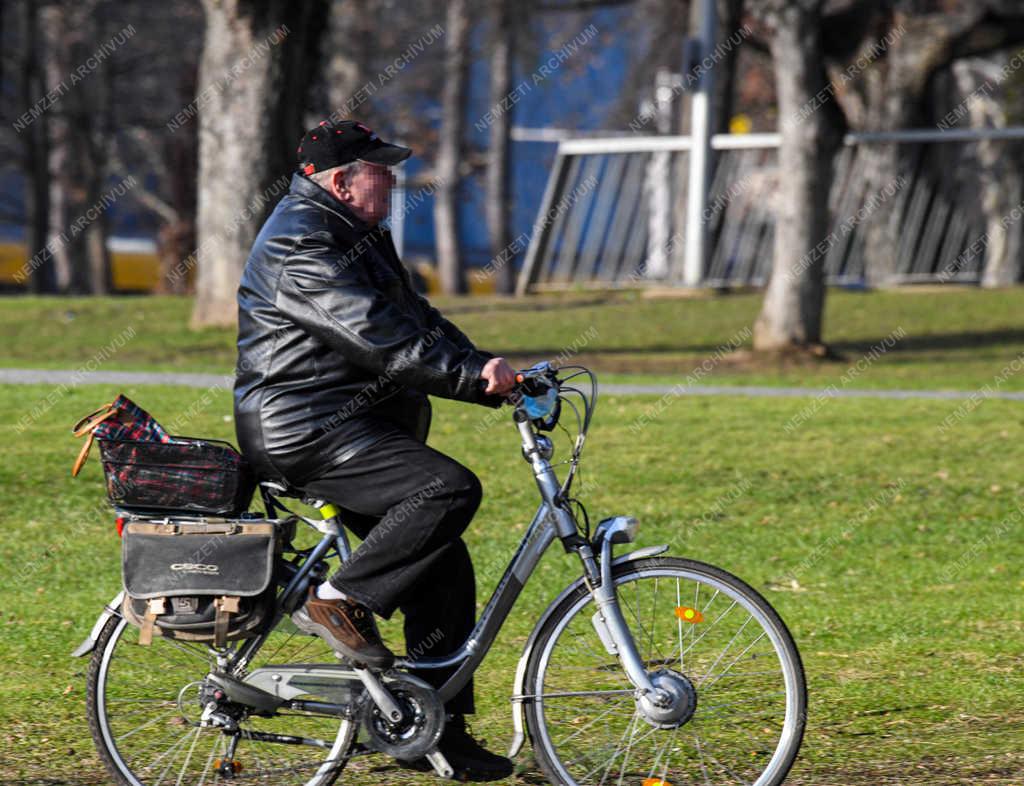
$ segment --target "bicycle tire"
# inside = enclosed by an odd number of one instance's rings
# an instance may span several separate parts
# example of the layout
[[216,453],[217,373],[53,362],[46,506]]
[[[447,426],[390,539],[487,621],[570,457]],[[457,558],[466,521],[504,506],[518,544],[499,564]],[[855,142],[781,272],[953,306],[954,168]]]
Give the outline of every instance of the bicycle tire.
[[[122,635],[136,629],[120,616],[113,616],[102,629],[91,658],[86,679],[86,710],[89,727],[99,756],[114,782],[120,786],[149,786],[151,780],[136,773],[123,757],[119,749],[107,715],[105,690],[113,654],[119,644],[146,649],[125,641]],[[342,720],[331,751],[344,751],[333,761],[329,758],[320,764],[310,779],[303,786],[330,786],[337,781],[347,762],[356,731],[356,725],[353,721]],[[232,779],[232,783],[246,783],[251,772],[243,771],[240,776]],[[201,781],[212,783],[222,782],[221,778],[206,776],[205,771]],[[259,782],[266,782],[268,770],[258,776]],[[157,636],[150,647],[158,647],[162,640]],[[199,673],[196,679],[201,679],[204,675]],[[182,786],[190,782],[182,779]],[[201,731],[196,731],[197,741]],[[187,761],[181,772],[189,765]],[[214,753],[218,745],[214,742]],[[162,776],[158,780],[166,782]]]
[[[782,619],[760,594],[740,579],[717,567],[687,559],[668,557],[657,557],[623,563],[613,568],[613,580],[621,597],[625,584],[645,578],[671,578],[682,579],[701,582],[746,608],[756,610],[756,616],[780,661],[786,696],[786,712],[778,745],[761,775],[752,781],[758,786],[777,786],[783,782],[798,754],[805,726],[807,701],[805,676],[798,650]],[[570,771],[576,762],[568,763],[562,760],[568,753],[559,751],[545,715],[545,704],[551,704],[555,694],[550,699],[544,696],[546,675],[557,640],[582,611],[594,611],[593,601],[586,587],[581,588],[563,600],[546,622],[539,634],[527,665],[524,693],[535,697],[525,702],[527,730],[539,765],[552,784],[560,786],[594,786],[598,783],[623,782],[629,753],[627,748],[618,780],[607,768],[600,779],[583,777]],[[645,782],[656,783],[690,782],[679,778],[659,778],[653,768]],[[623,691],[594,691],[594,693],[623,693],[619,700],[628,706],[632,686],[625,682]],[[584,730],[596,720],[571,718],[570,723],[585,722]],[[692,723],[696,724],[702,710],[699,697]],[[716,783],[705,767],[701,782]],[[603,649],[597,653],[618,665]],[[619,666],[618,672],[624,682],[626,677]],[[627,782],[633,782],[637,773],[633,772]],[[737,777],[736,782],[750,782]],[[629,731],[630,742],[635,734]],[[716,676],[712,686],[721,678]],[[595,632],[594,641],[600,643]]]

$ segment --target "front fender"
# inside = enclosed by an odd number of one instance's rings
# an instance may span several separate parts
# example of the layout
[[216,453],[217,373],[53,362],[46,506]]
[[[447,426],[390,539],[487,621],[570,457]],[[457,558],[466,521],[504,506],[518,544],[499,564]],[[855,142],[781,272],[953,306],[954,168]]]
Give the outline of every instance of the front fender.
[[78,658],[90,654],[94,649],[104,626],[112,616],[121,616],[120,609],[125,596],[125,591],[121,590],[104,608],[100,614],[89,635],[70,656]]
[[[511,699],[515,734],[507,757],[512,758],[519,753],[526,739],[525,724],[525,716],[523,701],[527,665],[540,634],[545,624],[564,599],[584,584],[581,578],[568,586],[549,605],[535,626],[525,645],[517,666]],[[659,555],[668,550],[669,545],[663,544],[639,549],[617,557],[612,562],[612,567],[627,562]]]

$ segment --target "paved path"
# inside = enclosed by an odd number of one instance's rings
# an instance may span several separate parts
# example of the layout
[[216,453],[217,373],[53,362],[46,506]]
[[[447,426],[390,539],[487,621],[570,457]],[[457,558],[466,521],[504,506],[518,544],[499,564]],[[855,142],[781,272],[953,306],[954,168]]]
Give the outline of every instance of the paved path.
[[[820,389],[795,387],[687,385],[622,383],[600,385],[600,391],[606,393],[655,395],[694,395],[709,396],[732,395],[759,397],[815,397],[960,400],[978,397],[1024,401],[1024,392],[924,390],[882,390],[835,388]],[[0,369],[0,384],[45,384],[73,386],[94,384],[141,385],[151,384],[176,385],[197,388],[231,388],[234,377],[225,375],[173,372],[156,372],[82,371],[30,369]]]

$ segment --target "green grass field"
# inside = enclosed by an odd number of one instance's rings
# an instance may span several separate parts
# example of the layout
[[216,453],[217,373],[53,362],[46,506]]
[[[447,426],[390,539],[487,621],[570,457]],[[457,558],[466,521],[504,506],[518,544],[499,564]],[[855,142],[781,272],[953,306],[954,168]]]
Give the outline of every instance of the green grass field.
[[[1024,404],[1002,401],[686,398],[605,395],[600,402],[582,467],[591,519],[626,512],[641,518],[640,544],[670,543],[673,553],[719,564],[761,589],[789,624],[803,654],[809,682],[810,718],[802,755],[788,782],[796,784],[1020,784],[1024,770],[1024,493],[1019,472],[1024,456]],[[79,445],[68,433],[72,422],[118,392],[111,386],[0,386],[0,495],[0,561],[4,575],[0,720],[9,740],[0,761],[0,782],[7,784],[107,784],[84,722],[84,663],[67,657],[119,586],[119,545],[95,457],[76,480],[68,472]],[[706,382],[830,385],[876,342],[903,324],[907,341],[865,368],[848,386],[976,388],[991,383],[1024,349],[1019,317],[1024,292],[837,295],[831,304],[829,337],[845,350],[849,361],[817,368],[720,367]],[[594,366],[612,370],[623,357],[680,364],[657,372],[676,382],[751,320],[757,300],[746,296],[706,301],[644,301],[620,297],[602,305],[577,295],[577,301],[526,314],[510,303],[490,308],[465,300],[449,310],[481,344],[534,356],[554,355],[594,324],[601,339],[586,348]],[[188,304],[175,299],[35,300],[3,300],[4,366],[77,368],[135,318],[138,336],[101,367],[228,371],[232,362],[228,332],[189,333],[180,326]],[[486,497],[468,536],[477,565],[480,602],[493,586],[535,507],[535,490],[512,427],[503,420],[478,429],[486,410],[437,401],[431,443],[474,469],[484,482]],[[479,729],[499,749],[511,738],[508,693],[515,661],[535,618],[574,574],[573,562],[552,548],[489,656],[478,679]],[[141,386],[123,391],[166,422],[190,412],[187,433],[233,439],[230,394],[165,386]],[[541,783],[526,751],[514,783]],[[41,415],[25,430],[15,424],[32,411]],[[53,320],[63,310],[76,312],[70,324]],[[429,784],[433,778],[407,776],[403,783]],[[564,434],[556,440],[556,456],[567,452]],[[1013,374],[1000,387],[1024,388]]]
[[[569,355],[599,371],[607,382],[626,374],[649,381],[679,382],[722,349],[741,349],[715,364],[712,374],[697,373],[702,383],[907,388],[973,389],[988,384],[1006,363],[1024,353],[1024,289],[987,292],[970,289],[942,291],[923,289],[872,293],[830,292],[826,313],[825,339],[845,357],[841,361],[811,365],[761,361],[749,357],[749,329],[760,306],[760,295],[744,294],[695,299],[645,299],[637,293],[549,295],[524,301],[492,298],[435,298],[435,302],[481,346],[523,363]],[[235,367],[234,330],[188,330],[189,299],[175,297],[55,298],[5,297],[0,314],[0,331],[7,339],[0,351],[0,367],[150,369],[228,373]],[[877,355],[869,373],[848,374],[850,365],[867,355]],[[1001,384],[1005,390],[1024,390],[1024,375],[1011,375]]]

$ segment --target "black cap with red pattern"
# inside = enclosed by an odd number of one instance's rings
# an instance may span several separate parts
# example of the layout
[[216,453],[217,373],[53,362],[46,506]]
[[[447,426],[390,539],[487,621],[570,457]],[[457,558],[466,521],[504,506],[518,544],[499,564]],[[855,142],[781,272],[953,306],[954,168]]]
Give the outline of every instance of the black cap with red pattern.
[[341,121],[323,121],[316,127],[306,132],[298,148],[298,169],[307,175],[357,161],[361,161],[390,166],[400,163],[410,156],[413,151],[409,148],[384,142],[368,127],[358,121],[345,120]]

